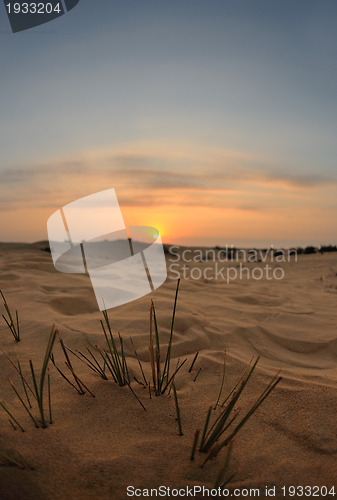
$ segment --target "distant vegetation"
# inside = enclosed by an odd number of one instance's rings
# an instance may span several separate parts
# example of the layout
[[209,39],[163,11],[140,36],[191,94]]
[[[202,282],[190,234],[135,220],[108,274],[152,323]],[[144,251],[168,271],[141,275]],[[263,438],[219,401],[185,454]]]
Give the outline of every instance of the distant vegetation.
[[337,252],[337,245],[330,245],[326,246],[321,246],[319,251],[321,252],[319,253],[332,252]]
[[[288,250],[295,253],[295,252],[299,255],[310,255],[314,254],[319,253],[323,254],[327,252],[337,252],[337,245],[333,245],[321,245],[320,247],[316,247],[311,245],[304,248],[302,247],[292,248]],[[234,248],[227,248],[227,254],[229,258],[234,259],[235,255],[240,251],[240,249]],[[274,248],[276,249],[272,249],[273,254],[275,257],[284,253],[284,249],[278,249]],[[259,249],[263,253],[267,253],[271,249]],[[226,250],[219,246],[216,246],[215,249],[218,250]]]
[[319,253],[323,254],[327,252],[337,252],[337,245],[321,245],[320,247],[308,246],[304,248],[300,247],[296,249],[298,255],[304,254],[306,255]]
[[317,248],[313,246],[309,246],[304,249],[304,254],[308,255],[309,254],[313,254],[317,253]]

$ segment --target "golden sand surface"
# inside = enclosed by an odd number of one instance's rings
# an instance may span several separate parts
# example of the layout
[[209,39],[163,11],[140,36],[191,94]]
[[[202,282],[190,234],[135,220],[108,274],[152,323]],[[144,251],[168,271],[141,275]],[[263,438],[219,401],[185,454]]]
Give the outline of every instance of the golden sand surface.
[[[175,378],[184,435],[179,437],[173,394],[149,398],[149,391],[132,380],[132,387],[147,409],[144,411],[128,387],[120,387],[111,381],[104,381],[76,357],[71,358],[77,374],[94,394],[79,395],[50,364],[53,424],[44,429],[36,429],[12,390],[9,379],[21,390],[20,379],[4,354],[15,362],[19,358],[24,373],[29,377],[29,359],[37,367],[41,367],[52,324],[58,329],[67,347],[84,352],[85,344],[104,346],[104,339],[100,325],[101,318],[89,278],[85,276],[63,274],[55,271],[49,253],[41,251],[42,245],[0,244],[0,285],[12,310],[18,309],[21,327],[21,341],[16,343],[3,321],[0,325],[0,400],[6,403],[26,431],[14,430],[0,407],[0,450],[19,451],[36,470],[0,466],[0,499],[127,499],[126,487],[153,488],[163,485],[175,488],[191,485],[213,486],[225,459],[225,452],[201,468],[204,455],[198,452],[193,463],[189,459],[195,429],[202,429],[209,406],[216,402],[222,378],[224,350],[227,354],[224,394],[229,391],[253,356],[261,357],[240,404],[243,414],[256,399],[276,371],[282,370],[282,381],[235,438],[230,468],[236,475],[229,487],[242,488],[276,486],[278,499],[283,485],[324,485],[330,487],[336,483],[337,431],[336,407],[337,403],[337,254],[299,256],[298,261],[282,264],[286,274],[283,280],[237,280],[228,284],[220,279],[182,280],[178,299],[172,351],[172,366],[186,358],[186,362]],[[109,311],[113,331],[123,336],[131,377],[143,378],[128,337],[132,336],[147,378],[151,377],[149,354],[149,313],[151,298],[155,303],[163,349],[169,337],[176,281],[168,278],[165,284],[149,296]],[[54,347],[55,362],[67,373],[59,342]],[[199,355],[191,374],[187,371],[198,350]],[[199,264],[201,268],[211,264],[206,261]]]

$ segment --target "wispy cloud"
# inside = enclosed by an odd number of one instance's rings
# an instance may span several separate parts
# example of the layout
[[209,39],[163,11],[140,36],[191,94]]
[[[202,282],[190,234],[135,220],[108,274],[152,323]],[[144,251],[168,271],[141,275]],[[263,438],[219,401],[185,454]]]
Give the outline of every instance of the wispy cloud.
[[191,148],[160,147],[151,145],[143,147],[131,146],[123,149],[92,151],[80,154],[76,158],[58,159],[37,165],[28,165],[1,169],[0,211],[28,208],[54,208],[65,204],[79,197],[111,187],[117,190],[121,206],[159,206],[168,205],[221,207],[225,204],[243,210],[259,210],[269,201],[271,196],[300,196],[302,191],[306,193],[327,186],[337,184],[337,178],[331,178],[317,174],[295,174],[274,165],[269,167],[266,159],[230,151],[208,151]]

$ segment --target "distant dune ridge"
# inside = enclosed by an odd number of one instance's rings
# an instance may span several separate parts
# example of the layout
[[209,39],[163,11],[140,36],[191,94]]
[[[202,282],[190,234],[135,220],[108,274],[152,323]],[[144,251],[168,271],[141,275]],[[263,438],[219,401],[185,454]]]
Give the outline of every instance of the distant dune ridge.
[[[337,367],[337,253],[329,246],[320,253],[303,250],[296,260],[279,264],[268,261],[271,266],[282,265],[284,272],[283,280],[233,280],[228,284],[220,279],[182,279],[177,306],[172,353],[173,366],[187,358],[186,364],[176,376],[176,385],[184,436],[178,436],[174,396],[149,398],[148,390],[133,381],[132,387],[148,409],[145,413],[129,389],[101,379],[78,360],[74,360],[77,373],[95,396],[77,394],[50,365],[54,424],[43,430],[34,428],[9,385],[10,378],[19,386],[18,375],[8,361],[4,353],[14,361],[19,358],[24,372],[29,373],[29,360],[34,359],[34,365],[41,366],[52,323],[58,328],[66,345],[74,351],[103,342],[99,312],[89,278],[84,275],[66,275],[54,270],[46,241],[33,244],[0,244],[0,285],[11,307],[19,311],[21,341],[16,343],[3,322],[0,323],[0,343],[1,373],[0,400],[5,402],[25,425],[26,433],[12,429],[4,412],[0,410],[0,449],[17,450],[36,467],[34,471],[0,466],[0,499],[124,499],[128,484],[147,489],[164,485],[175,487],[197,484],[212,487],[225,456],[219,457],[200,470],[200,459],[193,463],[189,459],[195,429],[203,425],[209,406],[216,402],[221,382],[224,350],[228,351],[224,393],[229,390],[253,357],[261,357],[246,394],[246,405],[252,404],[275,372],[282,370],[283,380],[234,440],[231,468],[237,472],[230,487],[255,487],[276,486],[279,499],[282,485],[318,485],[333,486],[336,480],[337,433],[336,411]],[[153,299],[164,344],[168,340],[176,282],[169,269],[169,278],[162,287],[146,297],[108,312],[114,333],[120,332],[125,341],[125,352],[132,375],[141,380],[141,373],[129,337],[132,338],[146,375],[150,378],[149,341],[149,309]],[[64,368],[59,346],[55,345],[55,357]],[[187,371],[197,351],[199,355],[190,375]],[[203,268],[213,263],[202,259],[196,266]],[[263,262],[256,261],[247,266],[264,266]],[[168,265],[170,256],[166,250]]]

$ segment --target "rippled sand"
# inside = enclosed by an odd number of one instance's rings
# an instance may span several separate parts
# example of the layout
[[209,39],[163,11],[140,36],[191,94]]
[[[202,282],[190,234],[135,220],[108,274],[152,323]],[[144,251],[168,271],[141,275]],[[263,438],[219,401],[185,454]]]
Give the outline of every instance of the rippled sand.
[[[200,469],[200,456],[191,464],[189,457],[195,429],[202,427],[208,407],[216,401],[222,377],[223,352],[227,351],[228,363],[224,393],[229,390],[253,356],[261,355],[261,360],[242,401],[243,410],[252,403],[276,371],[282,369],[283,381],[235,439],[231,469],[237,471],[232,487],[253,487],[280,486],[313,484],[332,486],[336,479],[337,431],[336,413],[337,375],[337,254],[299,256],[298,261],[284,264],[285,278],[281,281],[238,280],[229,284],[221,280],[182,280],[179,296],[174,336],[173,367],[179,358],[188,360],[176,378],[184,435],[179,437],[173,396],[149,399],[148,391],[135,382],[131,385],[148,410],[143,410],[127,387],[122,388],[101,379],[75,358],[74,363],[78,374],[96,396],[79,395],[51,368],[54,423],[46,429],[36,429],[16,400],[7,380],[11,377],[19,387],[19,378],[2,352],[15,360],[18,356],[27,375],[31,358],[38,366],[42,361],[51,326],[54,322],[69,348],[83,350],[86,343],[104,345],[99,322],[101,318],[88,277],[61,274],[54,270],[49,253],[41,251],[42,244],[18,245],[0,244],[0,287],[5,293],[10,307],[18,309],[21,320],[22,341],[16,344],[2,322],[0,327],[1,371],[0,399],[6,402],[26,429],[25,433],[12,430],[5,413],[0,411],[0,448],[18,450],[36,467],[34,471],[0,466],[0,498],[69,499],[126,499],[126,485],[148,488],[164,485],[175,487],[197,484],[212,487],[224,459],[224,454]],[[146,373],[150,379],[148,344],[150,299],[155,301],[163,345],[168,339],[176,282],[169,280],[153,294],[109,312],[113,329],[124,337],[132,375],[142,378],[129,341],[132,336]],[[55,345],[55,361],[66,370],[59,345]],[[191,374],[188,369],[197,350],[201,352]],[[202,368],[197,380],[193,381],[198,369]],[[202,268],[211,264],[204,262],[197,265]]]

